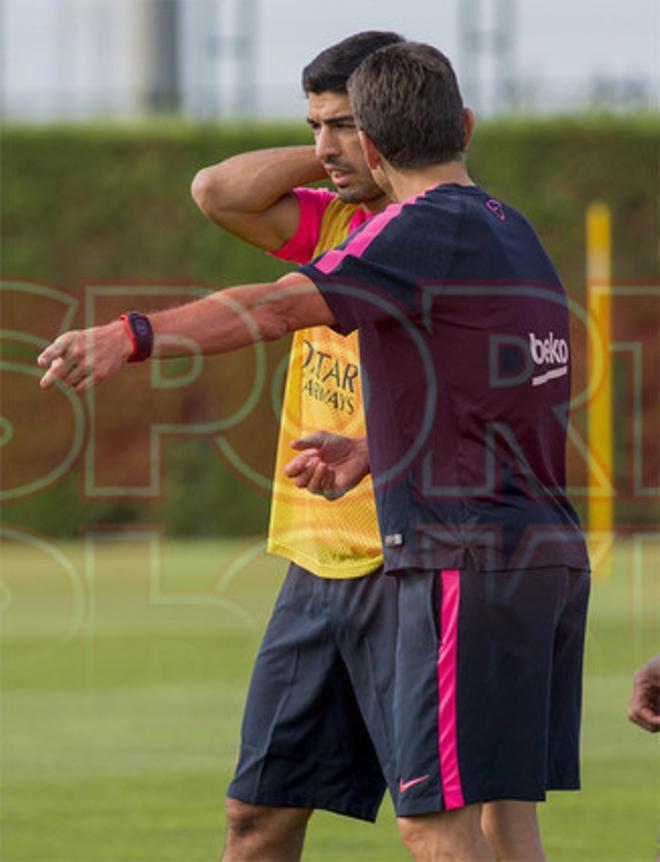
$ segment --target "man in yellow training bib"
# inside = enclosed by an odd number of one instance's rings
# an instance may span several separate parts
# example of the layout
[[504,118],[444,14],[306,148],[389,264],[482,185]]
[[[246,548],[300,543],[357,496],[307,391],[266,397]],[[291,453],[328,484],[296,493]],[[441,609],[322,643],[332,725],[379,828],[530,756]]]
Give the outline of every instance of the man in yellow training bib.
[[[254,668],[243,722],[241,752],[235,778],[229,787],[226,860],[299,859],[309,815],[317,808],[373,821],[387,785],[398,794],[398,776],[393,775],[391,709],[395,638],[396,591],[394,580],[382,573],[382,549],[365,450],[365,478],[350,494],[332,502],[305,489],[306,477],[298,477],[299,487],[284,475],[285,466],[295,454],[295,441],[323,429],[344,439],[324,436],[324,445],[338,461],[355,454],[345,448],[364,445],[365,425],[363,402],[365,387],[360,367],[357,331],[346,338],[323,326],[296,331],[290,356],[277,454],[268,547],[291,564]],[[284,260],[303,264],[343,242],[350,233],[390,202],[372,179],[361,151],[346,88],[349,75],[369,53],[404,39],[395,33],[367,32],[353,35],[323,52],[303,70],[302,85],[308,100],[308,122],[314,134],[315,146],[294,146],[245,153],[198,172],[193,184],[193,197],[204,213],[222,228]],[[337,192],[304,186],[329,176]]]

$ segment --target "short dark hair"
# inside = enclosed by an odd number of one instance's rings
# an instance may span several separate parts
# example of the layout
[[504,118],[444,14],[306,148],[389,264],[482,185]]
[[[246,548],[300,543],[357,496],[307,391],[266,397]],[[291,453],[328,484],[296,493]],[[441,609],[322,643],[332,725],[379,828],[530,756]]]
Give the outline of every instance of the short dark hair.
[[404,37],[394,32],[372,31],[365,31],[352,35],[319,53],[302,71],[302,87],[305,95],[318,94],[329,91],[337,93],[346,93],[348,80],[353,72],[367,56],[376,51],[390,45],[405,42]]
[[421,43],[406,42],[384,48],[366,58],[350,78],[348,89],[357,126],[365,131],[388,162],[395,168],[410,169],[453,161],[464,152],[465,142],[463,103],[455,74],[447,57],[431,46]]

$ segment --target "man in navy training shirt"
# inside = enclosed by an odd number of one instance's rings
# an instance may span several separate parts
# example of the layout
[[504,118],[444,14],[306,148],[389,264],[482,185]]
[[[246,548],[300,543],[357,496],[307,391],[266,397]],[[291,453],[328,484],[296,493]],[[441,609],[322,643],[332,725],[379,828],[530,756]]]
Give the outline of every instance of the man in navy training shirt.
[[[398,577],[399,611],[395,668],[394,747],[400,794],[396,806],[402,840],[416,860],[544,860],[535,811],[547,790],[579,788],[578,748],[583,643],[589,585],[587,552],[577,518],[565,495],[564,452],[570,393],[571,352],[566,299],[560,280],[532,228],[519,213],[474,185],[467,174],[463,151],[472,127],[448,59],[430,46],[406,42],[372,54],[349,79],[349,94],[367,160],[376,181],[398,202],[374,217],[340,246],[274,283],[230,288],[181,307],[60,336],[39,358],[44,389],[58,380],[80,392],[132,361],[148,357],[155,341],[159,357],[177,353],[171,335],[195,340],[202,353],[222,353],[311,325],[330,324],[344,334],[358,328],[367,389],[368,457],[363,446],[340,461],[325,458],[322,446],[300,456],[288,471],[313,491],[330,494],[348,490],[342,482],[350,460],[361,458],[373,477],[387,571]],[[482,816],[483,803],[494,801],[494,816]]]

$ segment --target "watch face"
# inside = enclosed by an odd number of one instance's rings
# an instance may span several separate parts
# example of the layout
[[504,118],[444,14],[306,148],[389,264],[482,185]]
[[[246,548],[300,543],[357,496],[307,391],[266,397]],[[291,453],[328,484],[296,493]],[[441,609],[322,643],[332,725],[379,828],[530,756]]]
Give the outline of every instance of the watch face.
[[137,312],[129,312],[121,316],[129,330],[130,337],[133,342],[133,354],[128,358],[127,362],[141,362],[147,359],[151,355],[153,347],[153,332],[148,317]]

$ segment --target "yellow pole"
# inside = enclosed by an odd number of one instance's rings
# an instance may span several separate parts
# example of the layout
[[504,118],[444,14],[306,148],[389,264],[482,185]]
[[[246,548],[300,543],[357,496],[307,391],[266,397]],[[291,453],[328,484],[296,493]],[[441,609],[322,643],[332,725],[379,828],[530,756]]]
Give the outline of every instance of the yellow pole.
[[[587,300],[589,344],[587,368],[590,394],[587,407],[587,437],[589,449],[588,470],[588,527],[607,558],[611,557],[613,521],[612,375],[610,346],[611,338],[611,214],[608,205],[598,201],[588,205],[586,216],[587,256]],[[599,568],[603,574],[610,569],[609,559],[605,559]]]

